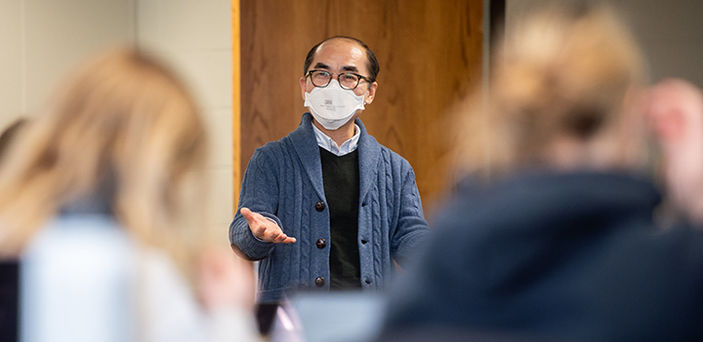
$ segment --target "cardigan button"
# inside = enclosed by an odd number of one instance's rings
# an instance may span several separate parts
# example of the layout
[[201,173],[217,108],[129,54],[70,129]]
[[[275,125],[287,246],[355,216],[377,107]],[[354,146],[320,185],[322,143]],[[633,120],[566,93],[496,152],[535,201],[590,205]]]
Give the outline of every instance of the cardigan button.
[[316,286],[321,287],[325,285],[325,280],[323,277],[317,276],[314,281]]
[[319,213],[319,211],[323,211],[325,208],[325,203],[321,201],[319,201],[315,203],[315,208]]
[[316,246],[320,249],[322,249],[326,247],[326,240],[323,238],[319,238],[316,242]]

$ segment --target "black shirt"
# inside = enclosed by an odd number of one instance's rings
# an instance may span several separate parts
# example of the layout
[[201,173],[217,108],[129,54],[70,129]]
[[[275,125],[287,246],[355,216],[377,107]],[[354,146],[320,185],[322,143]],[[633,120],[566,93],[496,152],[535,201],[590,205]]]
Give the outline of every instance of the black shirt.
[[343,156],[338,156],[320,147],[322,171],[325,195],[330,214],[330,289],[339,289],[360,288],[360,260],[358,246],[358,227],[359,181],[358,149]]

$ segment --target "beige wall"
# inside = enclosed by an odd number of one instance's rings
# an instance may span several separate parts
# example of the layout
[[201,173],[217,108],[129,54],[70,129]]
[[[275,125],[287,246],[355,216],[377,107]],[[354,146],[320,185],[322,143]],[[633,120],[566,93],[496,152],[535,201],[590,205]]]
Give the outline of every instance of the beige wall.
[[104,48],[122,43],[136,43],[152,51],[171,65],[186,81],[200,103],[209,129],[211,146],[211,157],[204,171],[212,182],[207,219],[203,226],[220,232],[223,243],[227,241],[226,229],[232,216],[232,53],[231,0],[0,0],[0,115],[0,130],[20,115],[34,113],[47,96],[56,82],[89,55]]
[[117,43],[134,41],[134,0],[115,1],[109,0],[1,0],[0,5],[0,95],[0,128],[22,115],[32,115],[45,100],[57,81],[88,54]]
[[137,0],[136,12],[137,16],[136,35],[138,44],[147,47],[172,65],[188,83],[200,104],[209,129],[211,146],[210,159],[204,171],[211,183],[208,203],[207,222],[203,222],[203,228],[216,232],[221,238],[223,243],[227,243],[227,228],[233,216],[233,182],[232,177],[233,163],[232,152],[232,69],[231,0],[210,0],[204,1],[182,0]]

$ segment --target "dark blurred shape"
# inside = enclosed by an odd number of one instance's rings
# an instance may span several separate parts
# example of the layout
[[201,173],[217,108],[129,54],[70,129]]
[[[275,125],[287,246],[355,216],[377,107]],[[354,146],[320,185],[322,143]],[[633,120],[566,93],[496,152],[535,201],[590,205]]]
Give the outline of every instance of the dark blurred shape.
[[19,288],[18,284],[19,266],[16,260],[0,260],[0,335],[3,341],[13,342],[18,341],[18,308]]
[[427,342],[431,341],[454,342],[464,342],[468,341],[489,342],[568,342],[562,339],[547,338],[543,336],[538,337],[521,334],[515,334],[495,332],[477,332],[467,331],[463,329],[454,329],[442,326],[435,328],[431,328],[425,327],[417,329],[410,328],[394,334],[386,335],[380,337],[375,341],[382,342]]
[[407,328],[442,327],[458,333],[491,332],[497,335],[535,336],[535,341],[547,338],[582,341],[625,340],[679,340],[703,335],[701,324],[703,295],[699,290],[703,277],[703,234],[682,227],[658,233],[652,220],[652,211],[661,198],[651,183],[624,174],[591,172],[562,173],[545,171],[521,175],[499,183],[479,192],[460,192],[436,223],[437,232],[427,253],[419,258],[418,268],[405,277],[389,308],[390,331],[401,333]]
[[[651,178],[643,176],[654,163],[649,148],[655,137],[664,155],[662,166],[669,181],[668,193],[694,224],[703,222],[703,96],[684,82],[668,83],[646,92],[643,85],[645,63],[628,31],[609,7],[591,1],[552,4],[522,19],[502,47],[487,97],[479,89],[460,113],[468,125],[457,125],[462,137],[462,169],[474,177],[458,186],[452,202],[434,219],[435,234],[415,265],[395,284],[381,340],[477,340],[640,341],[703,340],[703,231],[684,221],[674,227],[662,227],[653,219],[663,197]],[[652,127],[659,135],[650,136]]]
[[268,335],[271,331],[279,305],[278,303],[257,303],[255,309],[255,314],[258,330],[261,335]]

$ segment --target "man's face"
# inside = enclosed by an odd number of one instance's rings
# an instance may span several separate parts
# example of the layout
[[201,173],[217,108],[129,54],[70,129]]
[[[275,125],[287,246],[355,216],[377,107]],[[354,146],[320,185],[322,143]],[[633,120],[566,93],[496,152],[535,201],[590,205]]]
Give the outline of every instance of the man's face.
[[[351,40],[345,39],[332,39],[322,44],[317,51],[308,70],[325,70],[335,74],[346,72],[356,73],[368,78],[369,74],[367,62],[367,57],[363,48],[357,43]],[[357,95],[365,95],[365,103],[370,104],[373,100],[377,86],[377,82],[369,83],[362,79],[353,91]],[[301,90],[301,96],[305,99],[305,93],[311,91],[315,87],[309,78],[304,76],[299,79]]]

